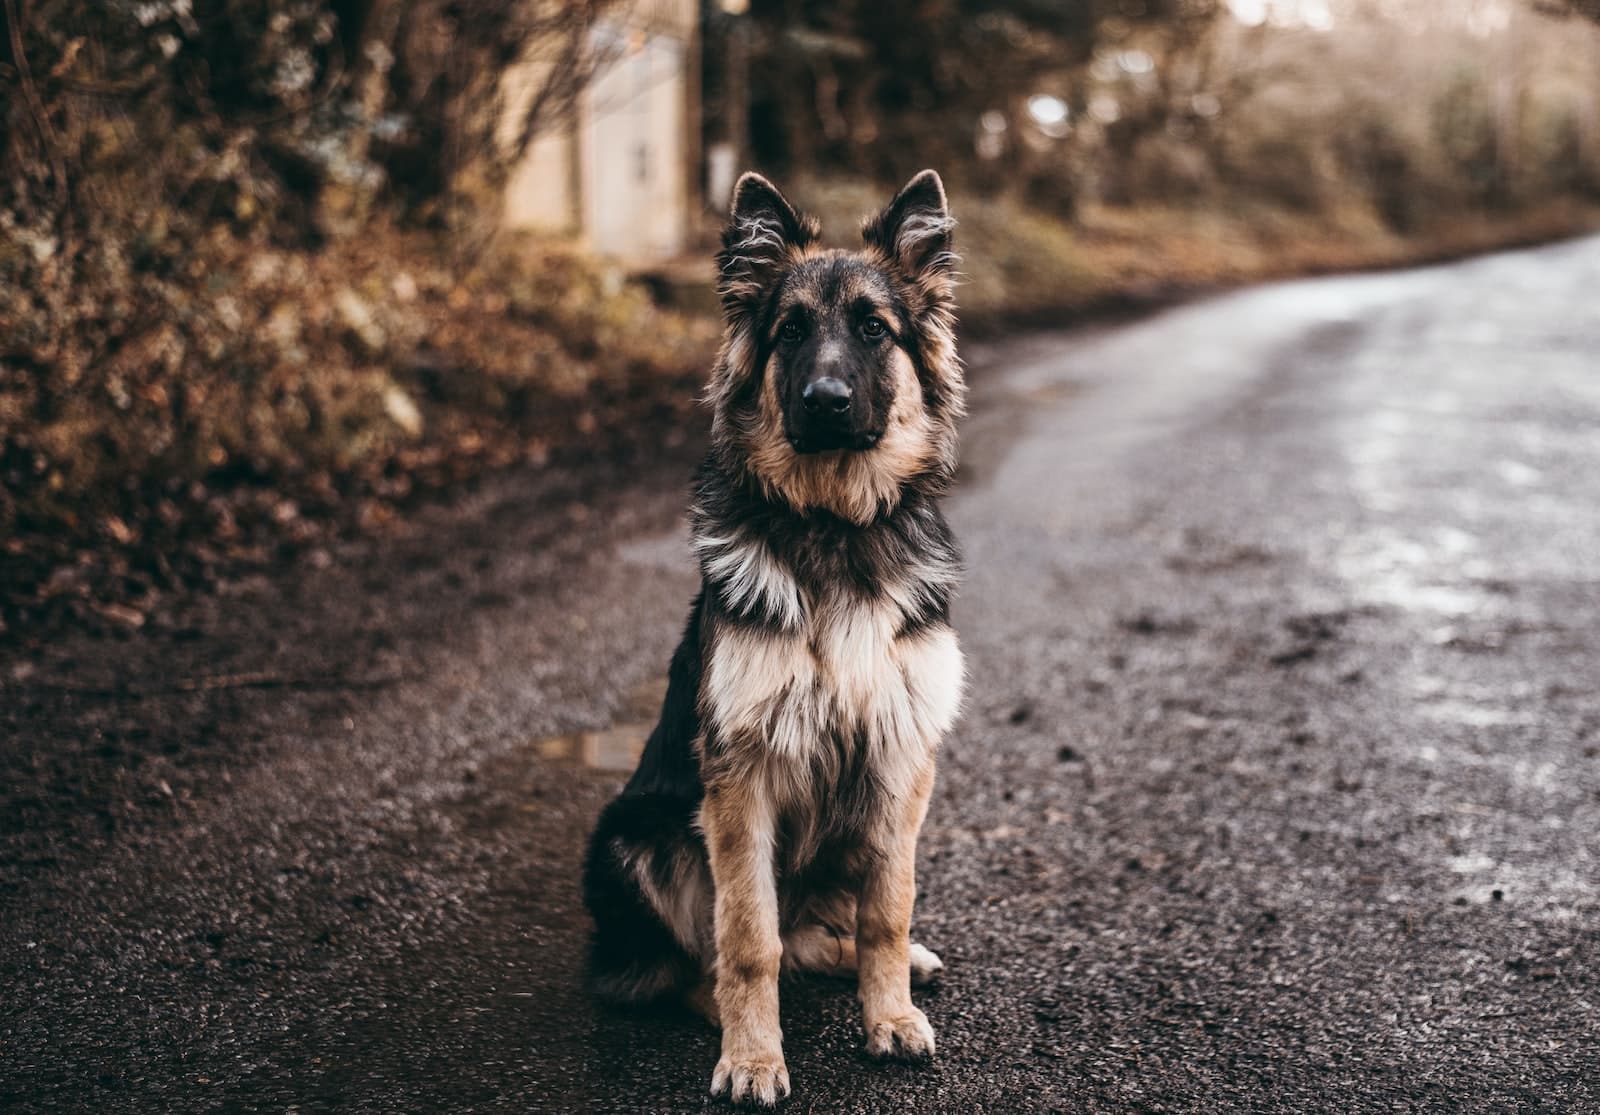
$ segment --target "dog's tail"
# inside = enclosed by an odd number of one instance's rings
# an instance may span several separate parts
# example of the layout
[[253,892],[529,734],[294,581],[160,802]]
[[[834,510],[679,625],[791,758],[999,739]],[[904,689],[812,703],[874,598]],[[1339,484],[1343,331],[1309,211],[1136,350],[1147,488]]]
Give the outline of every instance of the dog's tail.
[[584,877],[585,901],[595,921],[589,968],[589,987],[598,997],[616,1004],[638,1004],[684,995],[701,982],[712,898],[706,856],[691,827],[693,803],[655,794],[624,794],[605,808],[591,841]]

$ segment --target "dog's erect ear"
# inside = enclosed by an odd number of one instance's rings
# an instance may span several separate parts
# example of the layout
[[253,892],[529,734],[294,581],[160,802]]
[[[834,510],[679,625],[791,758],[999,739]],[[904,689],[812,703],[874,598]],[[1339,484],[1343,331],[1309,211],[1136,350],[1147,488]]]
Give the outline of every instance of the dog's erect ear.
[[923,284],[930,295],[947,298],[951,292],[951,272],[957,261],[951,247],[955,220],[949,215],[945,191],[937,173],[929,168],[915,175],[880,213],[863,221],[862,233],[866,243],[879,249],[906,278]]
[[720,296],[729,315],[750,311],[768,290],[796,251],[815,241],[820,231],[815,221],[800,214],[767,179],[756,173],[745,173],[735,186],[729,221],[722,234],[723,250],[718,254]]

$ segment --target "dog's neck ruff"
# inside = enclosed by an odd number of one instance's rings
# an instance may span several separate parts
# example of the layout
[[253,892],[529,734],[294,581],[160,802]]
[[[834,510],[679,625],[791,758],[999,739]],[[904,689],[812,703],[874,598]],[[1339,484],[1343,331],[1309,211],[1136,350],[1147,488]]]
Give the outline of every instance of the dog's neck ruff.
[[703,471],[691,513],[691,539],[707,589],[721,612],[736,621],[776,630],[797,631],[820,609],[851,599],[894,611],[900,631],[912,631],[944,620],[962,568],[955,543],[931,493],[908,486],[893,506],[862,525],[823,509],[801,512],[709,464]]
[[765,460],[759,450],[746,460],[746,474],[767,500],[781,504],[801,517],[831,516],[865,530],[896,513],[912,489],[943,486],[934,476],[922,471],[907,477],[904,468],[925,469],[926,461],[920,458],[913,461],[894,457],[892,447],[861,451],[842,450],[803,455],[784,452]]

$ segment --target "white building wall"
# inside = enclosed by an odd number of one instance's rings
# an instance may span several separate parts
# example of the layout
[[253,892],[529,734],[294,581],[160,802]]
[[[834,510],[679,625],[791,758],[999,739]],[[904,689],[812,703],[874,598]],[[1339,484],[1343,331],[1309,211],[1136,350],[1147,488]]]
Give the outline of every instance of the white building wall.
[[[646,262],[679,254],[686,245],[689,228],[691,152],[687,111],[696,74],[690,74],[698,9],[692,0],[661,0],[633,5],[623,17],[594,28],[598,48],[615,56],[581,96],[573,117],[536,138],[509,176],[504,197],[504,221],[507,227],[572,235],[591,250],[633,262]],[[511,68],[506,77],[502,141],[508,143],[544,73],[538,62]]]
[[662,36],[654,36],[632,46],[587,90],[581,122],[583,222],[586,243],[597,252],[629,258],[657,258],[677,253],[684,247],[687,203],[684,105],[686,100],[684,44]]

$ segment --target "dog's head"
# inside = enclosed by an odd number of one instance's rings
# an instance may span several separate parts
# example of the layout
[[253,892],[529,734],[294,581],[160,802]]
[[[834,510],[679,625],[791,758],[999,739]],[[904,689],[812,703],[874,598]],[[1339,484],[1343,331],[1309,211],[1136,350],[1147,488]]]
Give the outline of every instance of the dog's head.
[[954,343],[952,221],[938,175],[926,170],[911,180],[882,211],[863,222],[863,249],[850,251],[820,249],[817,223],[804,217],[765,178],[749,173],[739,180],[718,263],[728,334],[711,387],[717,438],[770,493],[803,511],[819,506],[861,524],[894,506],[907,483],[943,486],[954,469],[955,422],[963,410],[964,385]]

